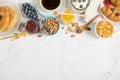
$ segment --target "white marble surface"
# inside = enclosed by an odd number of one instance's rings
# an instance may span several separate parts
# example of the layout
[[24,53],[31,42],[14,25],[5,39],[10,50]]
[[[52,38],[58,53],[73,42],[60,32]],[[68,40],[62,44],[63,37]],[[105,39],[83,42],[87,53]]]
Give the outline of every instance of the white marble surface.
[[[120,80],[120,35],[114,38],[110,39],[99,39],[90,34],[91,33],[85,32],[80,35],[78,35],[74,38],[69,38],[70,35],[66,35],[65,36],[64,31],[60,30],[56,35],[49,37],[38,38],[35,36],[28,37],[21,39],[12,42],[9,40],[0,41],[0,80]],[[31,0],[10,0],[12,1],[16,3],[16,4],[19,3],[27,1],[29,2]]]

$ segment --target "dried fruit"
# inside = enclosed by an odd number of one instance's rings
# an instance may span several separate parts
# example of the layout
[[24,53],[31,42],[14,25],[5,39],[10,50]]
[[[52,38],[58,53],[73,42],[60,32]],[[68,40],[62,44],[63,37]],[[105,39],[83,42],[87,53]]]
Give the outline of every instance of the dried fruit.
[[41,38],[43,36],[39,34],[37,37]]
[[69,28],[68,26],[67,31],[71,32],[75,31],[70,27]]
[[19,38],[19,34],[18,33],[14,33],[12,37],[13,40],[15,40]]
[[74,38],[75,36],[76,35],[72,34],[71,37]]
[[20,31],[19,36],[20,37],[26,37],[27,34],[26,31]]
[[74,22],[76,23],[72,23],[72,27],[78,27],[78,23]]

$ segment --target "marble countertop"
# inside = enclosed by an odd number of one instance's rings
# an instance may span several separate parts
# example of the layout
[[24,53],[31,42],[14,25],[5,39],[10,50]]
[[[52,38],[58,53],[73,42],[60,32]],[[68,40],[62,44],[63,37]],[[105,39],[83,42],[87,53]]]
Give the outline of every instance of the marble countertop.
[[[74,38],[71,38],[70,35],[66,35],[63,30],[60,30],[56,35],[48,37],[37,38],[36,36],[29,36],[25,38],[22,38],[18,40],[12,42],[8,39],[9,40],[0,41],[0,80],[120,80],[120,35],[116,36],[115,38],[107,39],[101,39],[97,38],[88,32],[84,32],[83,34],[78,35]],[[30,0],[10,0],[18,4],[19,4],[26,1],[31,2]]]

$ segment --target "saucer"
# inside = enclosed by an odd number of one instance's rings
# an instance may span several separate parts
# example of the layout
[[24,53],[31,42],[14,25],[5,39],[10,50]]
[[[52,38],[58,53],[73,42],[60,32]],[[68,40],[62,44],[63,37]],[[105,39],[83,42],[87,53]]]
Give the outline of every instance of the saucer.
[[61,3],[60,4],[56,9],[52,10],[48,10],[42,6],[40,1],[42,0],[36,0],[35,4],[40,14],[44,16],[50,15],[54,15],[54,11],[56,11],[63,12],[65,8],[65,6],[66,0],[61,0]]

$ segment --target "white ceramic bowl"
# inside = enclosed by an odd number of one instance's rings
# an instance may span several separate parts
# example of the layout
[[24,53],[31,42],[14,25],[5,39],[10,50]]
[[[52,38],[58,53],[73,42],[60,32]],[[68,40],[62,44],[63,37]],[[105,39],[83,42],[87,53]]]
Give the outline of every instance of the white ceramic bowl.
[[[106,39],[112,37],[113,32],[114,34],[114,27],[109,21],[104,19],[101,19],[97,21],[95,25],[94,30],[96,37],[97,37],[101,39]],[[110,36],[106,38],[105,38],[101,36],[97,33],[96,28],[98,24],[100,21],[106,21],[110,23],[113,27],[113,31],[111,35],[111,36]]]
[[17,12],[18,16],[17,22],[12,29],[8,30],[9,31],[0,32],[0,37],[6,37],[10,36],[17,30],[18,30],[19,27],[21,23],[21,14],[20,10],[17,5],[16,5],[10,1],[3,1],[1,0],[0,3],[0,7],[5,6],[10,6],[11,7]]

